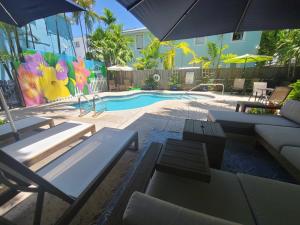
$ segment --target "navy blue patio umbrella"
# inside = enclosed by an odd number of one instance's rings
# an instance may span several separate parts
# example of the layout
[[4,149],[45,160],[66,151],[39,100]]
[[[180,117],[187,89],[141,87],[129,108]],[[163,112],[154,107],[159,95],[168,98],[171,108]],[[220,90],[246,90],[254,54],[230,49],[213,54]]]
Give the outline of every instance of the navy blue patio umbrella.
[[25,25],[28,23],[37,19],[43,18],[60,13],[69,12],[80,11],[85,10],[79,6],[68,0],[0,0],[0,21],[20,27]]
[[137,18],[157,37],[161,40],[173,40],[197,37],[220,34],[232,32],[261,30],[282,29],[300,28],[300,0],[116,0],[121,4]]

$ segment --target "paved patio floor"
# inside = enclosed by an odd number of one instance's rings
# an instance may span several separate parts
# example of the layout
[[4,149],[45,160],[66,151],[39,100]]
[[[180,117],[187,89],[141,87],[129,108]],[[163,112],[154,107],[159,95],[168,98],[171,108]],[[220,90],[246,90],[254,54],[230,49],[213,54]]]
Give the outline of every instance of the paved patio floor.
[[[182,132],[185,118],[205,120],[209,109],[228,110],[234,110],[237,100],[244,100],[248,97],[243,97],[227,95],[221,95],[209,93],[215,97],[214,99],[191,101],[181,101],[175,100],[158,102],[152,105],[137,109],[111,112],[105,112],[94,118],[91,113],[83,117],[78,117],[80,111],[67,106],[69,102],[58,102],[42,106],[12,110],[12,114],[15,119],[36,115],[50,117],[54,119],[56,124],[70,120],[80,121],[95,124],[97,131],[104,127],[111,127],[115,128],[137,130],[139,134],[139,144],[140,150],[144,145],[145,139],[149,133],[154,130],[167,131]],[[120,160],[101,185],[97,189],[86,204],[72,222],[73,225],[84,225],[91,224],[102,211],[104,204],[108,202],[124,176],[138,155],[138,153],[128,151]],[[4,207],[0,209],[1,214],[6,213],[5,217],[11,219],[17,224],[28,225],[32,224],[32,219],[36,197],[33,193],[32,195],[20,195]],[[53,224],[66,208],[67,204],[59,199],[51,195],[46,195],[42,225],[48,225]],[[37,169],[56,155],[53,155],[32,168]],[[69,149],[72,145],[63,149],[56,154],[58,155]],[[34,131],[30,133],[22,134],[23,138],[39,131]],[[11,143],[11,141],[0,142],[0,146]],[[101,95],[117,95],[120,93],[105,93]],[[14,203],[19,203],[11,210],[7,211]]]

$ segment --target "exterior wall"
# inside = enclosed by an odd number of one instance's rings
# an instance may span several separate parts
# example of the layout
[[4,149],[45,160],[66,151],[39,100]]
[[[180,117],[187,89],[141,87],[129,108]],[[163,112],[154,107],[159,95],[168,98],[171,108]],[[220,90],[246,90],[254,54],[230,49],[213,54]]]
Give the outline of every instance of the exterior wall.
[[87,45],[86,39],[85,36],[83,40],[82,37],[75,37],[73,40],[73,42],[75,49],[76,54],[78,57],[85,58],[85,53],[84,42],[86,47]]
[[[25,27],[19,28],[18,30],[20,41],[21,46],[23,50],[29,49],[33,50],[46,52],[59,53],[58,46],[57,38],[56,19],[57,17],[58,28],[60,37],[61,49],[61,53],[74,56],[74,52],[72,46],[72,42],[73,38],[71,26],[70,22],[65,20],[63,14],[60,14],[56,16],[51,16],[44,19],[40,19],[32,22],[28,25],[28,35],[29,47],[26,46],[26,36]],[[9,51],[8,41],[3,31],[0,31],[0,51]],[[3,69],[0,65],[0,80],[8,79]],[[29,31],[29,25],[32,31],[34,41],[32,43],[32,38]]]
[[[232,37],[233,33],[229,33],[222,35],[216,35],[212,36],[204,37],[205,40],[203,44],[197,45],[196,46],[195,39],[196,38],[180,40],[187,42],[192,49],[196,52],[198,56],[208,56],[207,49],[207,44],[210,40],[210,42],[216,42],[219,46],[223,37],[223,45],[227,44],[230,47],[223,52],[226,53],[231,53],[239,55],[248,54],[257,54],[258,50],[257,48],[259,45],[261,37],[261,31],[255,31],[253,32],[244,32],[243,40],[232,41]],[[139,51],[136,47],[136,34],[143,34],[143,39],[144,47],[149,44],[153,35],[145,28],[140,28],[142,29],[137,29],[124,31],[124,33],[133,38],[134,42],[132,46],[132,50],[134,51],[135,58],[139,57],[141,56]],[[175,64],[177,68],[182,67],[188,67],[193,66],[188,64],[193,57],[190,55],[184,55],[181,50],[178,50],[176,55]],[[221,65],[224,67],[230,67],[230,65]],[[244,65],[235,65],[238,67],[242,67]],[[249,64],[246,66],[253,66],[253,64]],[[162,68],[162,64],[160,64],[160,68]]]

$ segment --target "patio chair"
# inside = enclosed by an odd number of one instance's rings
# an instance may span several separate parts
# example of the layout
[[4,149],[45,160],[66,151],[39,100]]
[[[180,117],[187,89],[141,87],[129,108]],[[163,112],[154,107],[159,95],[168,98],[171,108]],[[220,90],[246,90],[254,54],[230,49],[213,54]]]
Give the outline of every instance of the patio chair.
[[25,165],[30,166],[52,154],[58,150],[78,140],[88,133],[95,134],[95,125],[93,124],[82,123],[78,122],[69,121],[60,124],[54,127],[41,132],[6,146],[2,147],[2,151],[6,152],[6,153]]
[[[18,132],[25,132],[31,130],[32,130],[48,125],[51,127],[54,127],[54,124],[53,119],[49,118],[33,116],[30,117],[14,121],[14,123]],[[13,131],[11,129],[9,124],[7,123],[8,124],[0,125],[0,140],[11,137],[15,137],[15,135]]]
[[128,148],[134,143],[134,149],[137,150],[138,146],[138,136],[137,132],[128,130],[122,130],[110,128],[104,128],[95,134],[74,147],[64,154],[35,172],[34,172],[26,166],[3,151],[0,151],[0,178],[3,183],[11,188],[21,192],[30,192],[37,193],[37,198],[33,224],[37,225],[41,224],[41,220],[43,208],[44,194],[47,192],[69,203],[69,207],[58,220],[54,225],[65,225],[70,223],[94,191]]
[[114,80],[109,80],[109,90],[112,91],[117,90],[117,88]]
[[245,79],[243,78],[235,78],[234,81],[232,89],[233,91],[232,93],[236,92],[240,93],[244,91]]
[[280,109],[282,106],[283,102],[284,102],[291,91],[293,89],[290,87],[276,87],[274,91],[272,93],[270,97],[265,100],[267,101],[261,102],[239,101],[237,102],[236,111],[237,113],[241,107],[241,112],[245,112],[247,108],[254,108],[271,109],[275,109],[273,110]]
[[255,102],[258,98],[258,101],[262,99],[267,95],[266,90],[263,89],[267,88],[267,82],[253,82],[253,91],[251,96],[250,94],[248,101],[250,101],[253,96]]
[[130,80],[124,80],[125,89],[127,90],[131,88],[132,88],[132,84],[131,84]]

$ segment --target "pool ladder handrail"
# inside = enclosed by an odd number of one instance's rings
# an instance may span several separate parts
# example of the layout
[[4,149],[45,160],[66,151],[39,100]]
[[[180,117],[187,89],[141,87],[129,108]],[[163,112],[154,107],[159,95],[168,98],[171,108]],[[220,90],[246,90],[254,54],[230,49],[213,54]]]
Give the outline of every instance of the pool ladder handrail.
[[90,101],[84,94],[80,94],[79,96],[78,94],[78,101],[80,113],[79,117],[81,117],[87,114],[93,110],[85,111],[87,110],[83,110],[81,103],[81,99],[82,97],[84,98],[87,103],[88,101],[88,103],[91,107],[92,105]]
[[100,114],[105,111],[105,106],[103,111],[101,111],[97,112],[96,107],[96,100],[102,102],[103,102],[102,96],[101,98],[99,95],[95,94],[93,95],[93,99],[92,101],[94,114],[93,117],[95,117],[99,115]]

